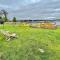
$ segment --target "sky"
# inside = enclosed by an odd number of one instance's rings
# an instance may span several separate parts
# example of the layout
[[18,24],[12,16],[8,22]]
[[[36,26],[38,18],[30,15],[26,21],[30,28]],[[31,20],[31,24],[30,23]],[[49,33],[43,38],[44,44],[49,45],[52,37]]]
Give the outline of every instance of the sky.
[[43,18],[54,17],[52,18],[59,17],[60,17],[60,0],[0,0],[0,10],[3,9],[7,10],[8,12],[8,18],[13,18],[15,15],[17,19],[30,19],[33,18],[31,19],[37,18],[35,19]]
[[0,8],[6,9],[15,10],[22,9],[22,7],[27,6],[30,4],[33,4],[39,2],[41,0],[0,0]]

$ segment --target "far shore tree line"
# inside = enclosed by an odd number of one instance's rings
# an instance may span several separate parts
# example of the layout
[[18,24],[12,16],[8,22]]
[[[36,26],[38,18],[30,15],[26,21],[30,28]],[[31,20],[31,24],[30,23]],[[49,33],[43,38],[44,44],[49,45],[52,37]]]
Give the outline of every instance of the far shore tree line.
[[[7,11],[3,9],[3,10],[0,11],[0,19],[1,19],[5,22],[9,22],[10,21],[7,17],[8,12]],[[12,22],[16,22],[17,21],[15,16],[14,18],[13,16]]]

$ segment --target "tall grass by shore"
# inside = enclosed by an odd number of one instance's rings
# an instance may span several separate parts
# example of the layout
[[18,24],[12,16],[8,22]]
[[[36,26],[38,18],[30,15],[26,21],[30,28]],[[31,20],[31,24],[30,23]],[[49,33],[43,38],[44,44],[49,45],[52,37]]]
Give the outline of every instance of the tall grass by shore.
[[[17,34],[18,38],[17,39],[13,39],[13,40],[7,42],[4,36],[0,33],[0,59],[3,60],[60,60],[60,27],[58,27],[58,28],[54,30],[50,29],[44,29],[36,28],[26,27],[22,27],[19,25],[14,26],[16,25],[6,24],[5,24],[3,29],[3,25],[1,26],[0,27],[0,31],[2,29],[12,31],[10,32],[15,32]],[[39,49],[42,49],[46,52],[42,53],[40,52]]]

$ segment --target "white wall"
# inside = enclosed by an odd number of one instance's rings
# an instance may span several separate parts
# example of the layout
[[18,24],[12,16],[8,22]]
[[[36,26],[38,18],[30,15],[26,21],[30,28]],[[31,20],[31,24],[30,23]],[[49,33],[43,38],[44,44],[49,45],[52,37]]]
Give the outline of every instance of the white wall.
[[60,21],[56,21],[56,25],[60,25]]

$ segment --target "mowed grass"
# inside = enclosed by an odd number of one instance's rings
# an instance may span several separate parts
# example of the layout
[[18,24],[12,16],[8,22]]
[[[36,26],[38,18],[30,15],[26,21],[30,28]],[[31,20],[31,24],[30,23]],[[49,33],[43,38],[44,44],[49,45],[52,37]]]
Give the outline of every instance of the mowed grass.
[[[60,60],[60,27],[58,27],[58,28],[54,30],[50,29],[44,29],[36,28],[26,27],[16,26],[9,24],[5,24],[4,26],[4,30],[8,30],[12,32],[15,32],[17,35],[19,37],[10,41],[6,41],[5,37],[0,33],[0,60]],[[46,52],[42,53],[40,52],[39,49],[42,49]],[[0,29],[3,29],[3,26],[0,26]]]

